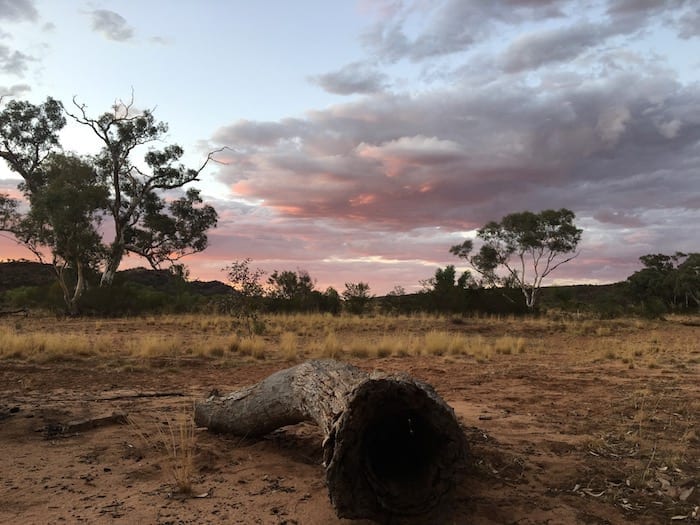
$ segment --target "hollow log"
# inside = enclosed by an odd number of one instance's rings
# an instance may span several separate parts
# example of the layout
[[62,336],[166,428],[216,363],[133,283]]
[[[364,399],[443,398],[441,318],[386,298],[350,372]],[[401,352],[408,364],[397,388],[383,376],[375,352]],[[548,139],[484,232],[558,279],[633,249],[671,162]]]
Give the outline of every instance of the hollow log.
[[224,396],[214,393],[204,401],[195,404],[195,423],[212,431],[251,437],[261,436],[281,427],[305,421],[315,422],[323,432],[323,458],[329,495],[338,517],[354,519],[369,519],[382,523],[441,523],[449,510],[458,468],[467,453],[467,443],[453,411],[429,385],[404,374],[387,375],[369,374],[351,365],[333,360],[313,360],[275,373],[258,383]]

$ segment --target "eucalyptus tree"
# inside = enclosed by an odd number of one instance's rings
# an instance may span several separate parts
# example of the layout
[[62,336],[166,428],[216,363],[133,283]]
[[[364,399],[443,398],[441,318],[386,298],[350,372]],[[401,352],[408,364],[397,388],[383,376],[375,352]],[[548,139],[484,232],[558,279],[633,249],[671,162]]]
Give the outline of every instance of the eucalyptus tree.
[[11,100],[0,110],[0,158],[4,159],[10,169],[22,178],[19,188],[27,204],[6,194],[0,195],[0,230],[11,233],[16,241],[27,248],[42,262],[50,262],[62,291],[66,307],[71,314],[77,313],[79,301],[86,287],[86,273],[99,259],[101,243],[97,228],[106,199],[106,190],[91,165],[82,158],[60,154],[59,133],[66,123],[61,103],[48,97],[45,102],[35,105],[25,101]]
[[86,289],[88,273],[96,269],[104,253],[99,230],[108,198],[108,189],[90,163],[77,156],[53,153],[42,162],[41,169],[32,177],[31,192],[28,184],[23,185],[25,197],[30,205],[25,213],[21,212],[19,202],[6,196],[0,196],[0,229],[12,233],[15,239],[31,251],[40,262],[50,262],[60,287],[68,313],[75,316],[79,311],[79,302]]
[[536,213],[526,211],[507,215],[498,222],[489,222],[477,231],[477,238],[482,241],[479,251],[472,255],[474,245],[473,240],[467,239],[461,244],[450,247],[450,253],[468,261],[475,270],[481,274],[483,283],[492,286],[509,285],[521,288],[528,308],[533,309],[544,279],[555,269],[578,256],[577,247],[583,231],[574,225],[575,214],[570,210],[563,208],[558,210],[546,210]]
[[[113,229],[103,263],[101,285],[110,285],[125,255],[132,253],[145,258],[154,269],[166,262],[174,262],[189,254],[203,251],[208,243],[207,231],[217,224],[217,213],[211,205],[204,205],[199,190],[189,187],[181,197],[168,202],[168,191],[180,190],[186,185],[195,181],[212,158],[212,152],[199,168],[186,168],[180,161],[185,151],[177,144],[169,144],[157,149],[153,146],[164,141],[168,128],[166,123],[156,120],[151,110],[137,111],[132,97],[128,102],[117,101],[110,110],[95,118],[89,115],[86,106],[74,100],[75,112],[69,114],[77,123],[89,127],[102,144],[102,149],[94,158],[97,169],[110,187],[110,199],[107,207]],[[141,161],[136,156],[145,149]]]
[[[59,134],[66,124],[64,106],[52,97],[37,105],[25,101],[11,100],[6,103],[0,97],[0,158],[23,179],[17,186],[25,199],[19,200],[4,194],[0,195],[0,230],[10,232],[17,241],[31,250],[40,261],[50,256],[69,309],[74,311],[86,285],[85,274],[88,268],[102,272],[101,285],[110,285],[124,256],[129,253],[144,257],[154,269],[167,262],[173,263],[186,255],[204,250],[208,243],[207,231],[218,223],[214,207],[203,203],[199,190],[185,185],[194,182],[213,156],[212,152],[198,169],[188,169],[178,161],[184,153],[179,145],[167,145],[157,150],[154,146],[162,141],[168,128],[165,123],[156,121],[151,110],[135,111],[132,101],[115,103],[112,110],[94,119],[88,116],[85,105],[76,105],[78,112],[70,115],[76,122],[90,127],[104,145],[96,155],[86,158],[61,153]],[[143,152],[142,160],[134,158]]]

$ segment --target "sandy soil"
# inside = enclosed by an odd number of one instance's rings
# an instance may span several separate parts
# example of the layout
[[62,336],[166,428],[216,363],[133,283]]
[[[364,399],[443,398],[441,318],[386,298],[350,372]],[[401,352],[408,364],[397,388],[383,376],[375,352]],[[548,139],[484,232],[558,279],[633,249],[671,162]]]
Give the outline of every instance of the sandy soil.
[[[367,370],[405,371],[432,384],[456,412],[469,439],[471,454],[460,481],[453,524],[543,524],[696,523],[700,518],[700,380],[700,327],[676,325],[670,328],[674,336],[691,342],[682,358],[633,367],[616,359],[580,360],[576,340],[543,334],[546,351],[494,356],[484,363],[468,357],[428,356],[349,360]],[[196,459],[191,475],[194,497],[182,497],[174,491],[174,480],[162,437],[168,436],[167,425],[176,428],[179,415],[190,412],[193,400],[204,397],[214,386],[224,392],[258,380],[289,363],[251,361],[227,368],[205,359],[177,365],[111,369],[89,360],[39,365],[7,360],[0,364],[0,523],[249,524],[359,524],[337,519],[328,500],[320,460],[320,434],[309,424],[288,427],[257,441],[196,431]],[[61,434],[59,425],[116,412],[127,413],[132,421]],[[153,392],[183,394],[160,397],[142,397]],[[622,344],[613,337],[604,344]]]

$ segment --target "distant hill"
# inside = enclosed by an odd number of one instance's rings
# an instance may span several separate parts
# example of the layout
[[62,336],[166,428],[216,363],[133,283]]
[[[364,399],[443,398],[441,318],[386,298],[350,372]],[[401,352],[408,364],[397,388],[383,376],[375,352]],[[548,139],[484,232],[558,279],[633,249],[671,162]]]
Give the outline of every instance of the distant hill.
[[[152,288],[163,291],[173,291],[179,284],[178,279],[166,270],[155,270],[139,267],[118,272],[116,278],[118,282],[130,282],[152,287]],[[186,282],[188,291],[192,293],[204,296],[210,296],[230,293],[231,287],[219,281],[202,281],[196,280]]]
[[[55,281],[52,265],[29,261],[12,261],[0,263],[0,293],[12,289],[27,286],[41,286],[51,284]],[[177,279],[166,270],[154,270],[143,268],[134,268],[118,272],[115,278],[115,282],[120,283],[130,282],[150,287],[163,292],[171,292],[176,290],[179,284]],[[203,296],[210,296],[229,293],[232,288],[219,281],[191,281],[186,283],[187,290],[191,293]]]
[[0,293],[15,288],[26,286],[39,286],[52,283],[55,279],[52,266],[48,264],[44,264],[30,261],[12,261],[8,262],[0,263]]

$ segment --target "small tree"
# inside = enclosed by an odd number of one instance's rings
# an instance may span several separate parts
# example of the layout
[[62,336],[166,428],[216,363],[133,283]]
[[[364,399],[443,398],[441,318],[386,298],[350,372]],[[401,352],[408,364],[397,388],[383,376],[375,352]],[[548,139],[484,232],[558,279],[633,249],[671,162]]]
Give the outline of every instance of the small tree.
[[270,276],[267,281],[270,287],[269,294],[272,298],[301,302],[306,298],[314,291],[315,285],[314,281],[306,270],[288,271],[290,270],[280,271],[275,270]]
[[[527,211],[508,215],[502,218],[500,222],[490,222],[477,231],[477,236],[482,242],[479,253],[472,255],[473,241],[469,239],[450,248],[450,253],[468,261],[476,271],[480,273],[484,284],[492,286],[501,286],[509,283],[520,288],[524,296],[528,308],[533,309],[544,278],[561,265],[578,256],[576,250],[583,231],[574,225],[575,213],[563,208],[559,210],[546,210],[536,213]],[[505,268],[505,276],[498,273],[499,268]]]
[[362,282],[356,283],[345,283],[345,289],[342,294],[342,296],[348,310],[353,313],[358,314],[363,314],[366,308],[373,296],[370,293],[370,289],[369,284]]
[[251,258],[242,259],[235,261],[223,269],[227,274],[228,281],[232,288],[232,294],[224,299],[222,306],[227,312],[245,320],[250,334],[264,331],[264,325],[259,319],[259,314],[262,309],[265,290],[260,281],[266,273],[258,268],[250,268]]
[[328,287],[323,293],[321,299],[321,308],[324,312],[328,312],[334,315],[338,315],[341,310],[342,304],[340,295],[336,289],[332,287]]
[[430,297],[434,309],[440,311],[446,311],[457,312],[466,308],[467,302],[466,290],[475,288],[476,284],[470,272],[465,271],[457,279],[457,273],[454,265],[448,265],[444,269],[438,268],[435,273],[434,277],[420,282],[423,288],[422,292]]

